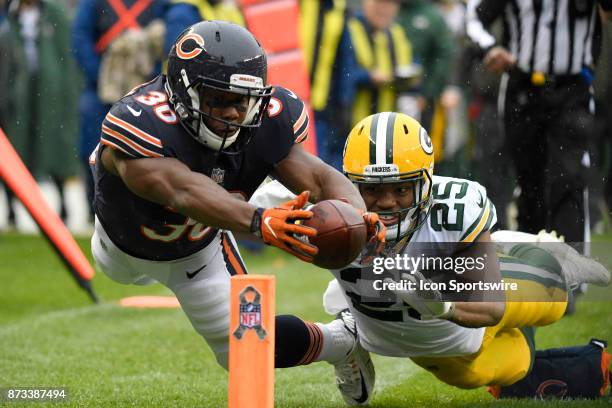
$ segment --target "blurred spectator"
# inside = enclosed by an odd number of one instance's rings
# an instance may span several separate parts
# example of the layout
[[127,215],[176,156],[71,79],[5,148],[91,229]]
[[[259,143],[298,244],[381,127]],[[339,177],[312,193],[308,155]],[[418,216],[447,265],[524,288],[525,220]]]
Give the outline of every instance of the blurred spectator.
[[2,63],[8,71],[9,78],[8,97],[4,96],[8,101],[7,135],[34,177],[50,176],[60,193],[61,203],[60,217],[65,220],[67,215],[64,197],[64,182],[68,176],[75,174],[77,165],[74,152],[76,132],[76,102],[78,91],[78,83],[74,81],[76,69],[71,58],[69,40],[69,24],[65,11],[52,1],[42,0],[16,0],[11,2],[8,17],[9,28],[8,33],[9,52],[2,59]]
[[397,93],[401,91],[404,86],[408,86],[406,79],[412,77],[406,73],[412,71],[412,53],[411,44],[401,26],[395,22],[400,6],[400,0],[362,0],[362,10],[349,20],[349,29],[356,59],[359,66],[352,77],[357,87],[357,93],[353,104],[351,126],[365,117],[376,112],[395,111],[397,104]]
[[[612,22],[608,22],[603,26],[602,33],[602,51],[598,60],[594,83],[596,107],[596,119],[599,137],[599,149],[595,149],[597,154],[595,160],[595,165],[597,173],[589,187],[595,189],[603,190],[594,195],[598,197],[602,197],[607,205],[607,212],[609,215],[612,208],[612,94]],[[599,208],[595,208],[591,207],[595,212],[599,212]],[[600,185],[603,177],[604,185]]]
[[234,0],[171,0],[163,18],[166,25],[166,34],[164,46],[164,53],[167,55],[179,34],[188,27],[200,21],[207,20],[223,20],[232,22],[240,25],[245,26],[244,20],[240,10]]
[[[10,49],[9,38],[9,27],[7,17],[7,5],[4,0],[0,0],[0,61],[8,61]],[[8,64],[0,63],[0,95],[8,95],[9,74],[8,69]],[[0,128],[6,131],[6,126],[8,119],[8,113],[9,97],[2,97],[0,100]],[[7,191],[8,222],[9,226],[15,226],[15,215],[11,200],[11,196],[6,185],[4,190]]]
[[[151,67],[150,60],[156,58],[154,54],[160,49],[164,33],[158,24],[141,33],[137,31],[163,16],[164,0],[80,0],[73,25],[72,40],[75,57],[85,76],[85,88],[79,100],[80,126],[79,156],[86,185],[91,220],[93,217],[93,181],[89,166],[88,158],[98,143],[102,121],[113,101],[136,85],[155,76],[159,70],[159,65],[148,74],[141,69],[143,54],[147,70]],[[112,46],[115,41],[119,41],[116,46]]]
[[350,110],[354,94],[352,75],[356,68],[356,63],[347,24],[348,12],[345,1],[339,0],[300,0],[300,32],[302,44],[310,75],[311,91],[310,101],[314,112],[317,140],[318,153],[323,160],[340,171],[342,167],[342,149],[351,124]]
[[434,112],[447,83],[450,68],[452,64],[453,52],[453,39],[445,21],[437,7],[429,0],[403,0],[398,20],[412,43],[414,60],[422,66],[423,76],[418,104],[421,112],[420,121],[429,132],[435,146],[442,148],[442,134],[444,130],[444,110],[438,111],[438,130],[433,129],[433,122]]
[[57,3],[56,4],[60,5],[65,12],[66,17],[68,18],[71,23],[73,19],[79,2],[79,0],[53,0]]
[[449,33],[453,51],[444,87],[438,101],[433,103],[436,107],[430,135],[435,147],[437,138],[439,147],[436,152],[436,169],[437,174],[459,177],[467,177],[469,173],[468,130],[466,104],[467,80],[469,67],[465,63],[465,54],[467,41],[465,31],[465,3],[460,0],[436,0],[435,4],[444,20]]
[[[9,43],[9,25],[8,25],[6,5],[5,0],[0,0],[0,61],[5,61],[8,59],[10,50]],[[8,95],[8,87],[9,79],[8,64],[0,63],[0,95]],[[6,125],[8,118],[8,98],[4,97],[0,99],[0,128],[7,130],[6,129]]]
[[474,137],[471,168],[473,178],[487,188],[487,194],[495,205],[497,212],[497,226],[501,229],[508,229],[507,208],[511,201],[514,188],[512,159],[506,147],[503,125],[498,110],[499,76],[488,71],[482,62],[480,55],[473,52],[466,55],[466,60],[472,62],[468,81],[470,85],[470,97],[468,111],[469,119],[473,126]]
[[[470,177],[477,181],[487,188],[487,194],[495,205],[498,219],[497,226],[501,229],[510,229],[507,216],[508,207],[512,200],[512,195],[515,187],[512,160],[505,143],[504,129],[498,105],[500,76],[487,70],[482,60],[482,54],[478,47],[468,43],[465,47],[461,57],[457,62],[460,67],[456,72],[460,74],[455,77],[451,75],[451,84],[464,83],[468,119],[471,130],[469,143],[471,147]],[[502,20],[494,23],[489,30],[496,38],[501,38],[503,33]]]
[[[598,47],[596,34],[601,25],[597,11],[598,4],[612,12],[612,0],[566,2],[557,0],[551,2],[483,0],[469,0],[467,34],[482,50],[486,67],[493,72],[507,72],[502,80],[505,134],[511,152],[521,193],[518,202],[518,222],[520,231],[536,233],[542,229],[554,229],[571,242],[589,241],[588,224],[585,219],[588,171],[590,160],[588,152],[589,138],[594,134],[593,99],[590,90],[594,52]],[[490,24],[503,15],[506,29],[502,45],[488,31]]]
[[109,45],[107,50],[102,57],[98,81],[98,95],[103,103],[112,103],[118,100],[137,85],[145,82],[151,78],[153,72],[159,72],[159,64],[162,59],[162,52],[165,30],[163,22],[159,20],[154,20],[142,29],[136,30],[128,30],[119,36]]

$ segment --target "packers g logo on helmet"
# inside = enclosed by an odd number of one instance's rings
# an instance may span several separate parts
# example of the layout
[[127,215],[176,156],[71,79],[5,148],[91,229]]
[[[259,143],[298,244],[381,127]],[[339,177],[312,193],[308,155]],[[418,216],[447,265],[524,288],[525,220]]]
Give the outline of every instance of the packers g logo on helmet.
[[413,118],[405,114],[392,112],[383,112],[366,117],[358,122],[351,131],[346,141],[343,157],[343,172],[356,184],[373,184],[406,182],[413,181],[415,199],[413,205],[398,212],[380,213],[382,215],[398,215],[400,222],[395,226],[387,228],[387,240],[398,240],[420,227],[427,215],[431,206],[431,192],[434,163],[433,146],[427,131]]
[[431,155],[433,154],[433,145],[431,139],[425,129],[421,127],[420,132],[419,139],[422,147],[426,154]]

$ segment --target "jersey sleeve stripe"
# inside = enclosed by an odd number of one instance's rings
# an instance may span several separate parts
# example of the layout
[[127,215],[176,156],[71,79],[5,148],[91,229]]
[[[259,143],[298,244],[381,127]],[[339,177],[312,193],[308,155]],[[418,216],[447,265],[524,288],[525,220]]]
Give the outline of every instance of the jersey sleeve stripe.
[[[464,235],[464,237],[459,241],[463,243],[472,242],[484,231],[486,225],[489,218],[490,211],[490,205],[488,199],[486,204],[480,214],[476,221],[470,226]],[[473,229],[470,233],[470,231],[473,227]]]
[[124,148],[117,144],[105,139],[102,139],[100,143],[104,145],[109,146],[113,148],[115,148],[132,157],[136,157],[135,156]]
[[[296,143],[300,143],[307,139],[309,127],[309,119],[306,108],[304,108],[303,111],[304,115],[304,119],[299,127],[294,127],[295,144]],[[297,126],[298,122],[296,122]]]
[[486,224],[484,230],[488,230],[493,227],[493,226],[496,221],[496,212],[493,210],[494,208],[493,204],[491,203],[489,199],[487,199],[488,203],[488,205],[490,205],[492,209],[492,212],[491,210]]
[[[150,150],[137,144],[132,140],[123,135],[118,132],[111,129],[103,124],[102,127],[102,133],[103,131],[102,139],[104,140],[106,136],[110,137],[114,139],[122,142],[134,151],[132,154],[133,156],[156,157],[163,157],[163,155],[156,152]],[[136,154],[133,153],[136,152]]]
[[297,133],[304,123],[305,122],[307,122],[308,117],[307,110],[305,105],[302,105],[302,111],[299,117],[293,126],[294,133]]
[[135,136],[159,148],[163,147],[160,139],[156,138],[152,136],[140,129],[129,123],[118,118],[112,114],[108,112],[106,119],[111,123],[129,132]]
[[476,220],[470,225],[462,236],[461,235],[460,241],[461,241],[466,238],[466,236],[470,234],[477,226],[486,208],[486,204],[482,209]]
[[308,135],[308,128],[307,128],[303,130],[303,132],[296,137],[295,142],[297,144],[301,143],[307,139]]
[[[149,143],[137,136],[130,132],[125,130],[125,128],[117,125],[108,120],[108,118],[104,120],[103,125],[108,130],[120,135],[125,139],[127,139],[131,142],[131,146],[134,145],[139,146],[140,148],[163,156],[163,148],[153,144]],[[148,153],[147,156],[151,156]]]

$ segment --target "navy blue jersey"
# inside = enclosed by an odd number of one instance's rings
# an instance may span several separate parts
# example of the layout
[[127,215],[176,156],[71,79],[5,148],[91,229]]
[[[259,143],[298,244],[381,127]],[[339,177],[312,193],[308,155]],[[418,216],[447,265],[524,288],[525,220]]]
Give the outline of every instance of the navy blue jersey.
[[240,199],[247,200],[278,163],[285,158],[294,144],[306,140],[308,129],[308,114],[303,102],[287,89],[275,87],[269,107],[260,127],[255,131],[246,147],[231,146],[225,150],[235,154],[217,154],[191,137],[177,120],[177,116],[168,103],[168,97],[164,89],[165,77],[161,76],[141,86],[114,104],[103,123],[101,139],[94,166],[95,192],[94,206],[97,217],[113,242],[126,253],[136,257],[154,260],[170,260],[185,257],[201,249],[213,239],[216,229],[205,226],[171,209],[139,197],[130,191],[120,178],[106,171],[99,158],[102,149],[112,147],[136,159],[169,157],[178,159],[193,171],[206,175]]

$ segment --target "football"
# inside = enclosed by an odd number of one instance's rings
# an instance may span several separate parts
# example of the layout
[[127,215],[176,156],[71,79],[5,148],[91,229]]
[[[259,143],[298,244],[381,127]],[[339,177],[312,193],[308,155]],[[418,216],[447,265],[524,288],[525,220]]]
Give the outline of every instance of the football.
[[313,213],[313,217],[302,224],[314,228],[318,231],[317,237],[309,238],[310,243],[318,247],[319,251],[314,258],[314,264],[322,268],[331,269],[336,269],[346,266],[355,260],[366,244],[367,236],[367,227],[360,213],[351,205],[339,200],[324,200],[309,208]]

